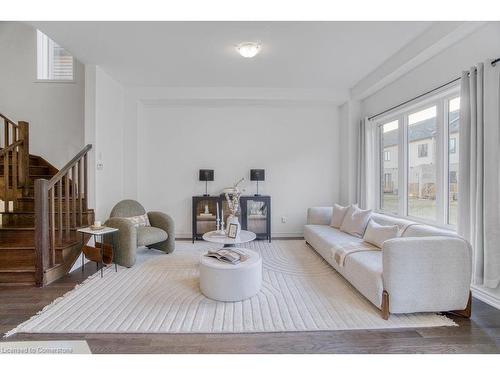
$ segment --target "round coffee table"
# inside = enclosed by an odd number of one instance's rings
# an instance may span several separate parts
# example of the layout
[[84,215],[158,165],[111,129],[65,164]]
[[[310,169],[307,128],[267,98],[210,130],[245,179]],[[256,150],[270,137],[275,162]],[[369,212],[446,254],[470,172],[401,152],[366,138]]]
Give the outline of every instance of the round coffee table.
[[241,230],[238,236],[235,239],[227,237],[225,234],[220,234],[216,231],[207,232],[201,237],[206,241],[221,244],[225,247],[230,247],[245,243],[250,242],[256,239],[256,234],[250,231]]
[[258,293],[261,287],[262,279],[262,261],[261,256],[257,252],[247,249],[243,249],[235,248],[235,250],[243,251],[248,257],[246,260],[235,265],[226,263],[210,257],[206,257],[205,254],[201,255],[200,264],[200,288],[202,293],[207,297],[214,300],[229,302],[239,301],[247,299]]

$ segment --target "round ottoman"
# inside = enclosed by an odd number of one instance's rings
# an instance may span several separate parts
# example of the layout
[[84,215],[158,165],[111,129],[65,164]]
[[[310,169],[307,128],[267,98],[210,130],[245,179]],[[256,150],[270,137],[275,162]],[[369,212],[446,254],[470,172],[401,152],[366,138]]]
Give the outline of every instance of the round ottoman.
[[251,297],[258,293],[260,289],[262,281],[262,261],[260,255],[256,252],[246,249],[239,249],[248,255],[248,259],[238,264],[234,265],[222,262],[216,259],[202,255],[200,261],[200,288],[202,293],[208,298],[220,301],[240,301]]

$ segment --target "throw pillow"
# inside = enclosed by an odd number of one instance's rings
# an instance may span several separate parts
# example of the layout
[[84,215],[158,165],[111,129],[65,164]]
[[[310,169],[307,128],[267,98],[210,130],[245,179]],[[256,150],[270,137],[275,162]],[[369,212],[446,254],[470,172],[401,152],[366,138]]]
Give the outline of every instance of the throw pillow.
[[344,207],[337,204],[334,204],[333,208],[333,212],[331,221],[330,226],[336,228],[340,228],[344,219],[344,218],[350,207],[351,206],[348,206]]
[[362,210],[355,205],[350,205],[349,209],[345,215],[344,219],[340,228],[341,231],[348,233],[357,237],[363,237],[365,230],[371,215],[372,210]]
[[143,215],[129,217],[125,218],[130,221],[136,227],[142,227],[151,226],[147,214],[143,214]]
[[392,225],[386,226],[378,224],[374,220],[370,220],[367,226],[363,237],[364,241],[368,242],[382,249],[383,242],[389,239],[394,238],[398,236],[399,227],[396,225]]

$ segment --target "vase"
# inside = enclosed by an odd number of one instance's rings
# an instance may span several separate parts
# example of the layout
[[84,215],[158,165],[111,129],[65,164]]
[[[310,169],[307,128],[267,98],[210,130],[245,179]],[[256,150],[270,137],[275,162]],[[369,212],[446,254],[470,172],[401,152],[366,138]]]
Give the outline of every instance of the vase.
[[241,226],[239,222],[238,217],[232,214],[231,214],[227,217],[226,226],[226,233],[229,233],[229,230],[230,224],[235,224],[237,225],[237,229],[236,236],[239,236],[241,230]]

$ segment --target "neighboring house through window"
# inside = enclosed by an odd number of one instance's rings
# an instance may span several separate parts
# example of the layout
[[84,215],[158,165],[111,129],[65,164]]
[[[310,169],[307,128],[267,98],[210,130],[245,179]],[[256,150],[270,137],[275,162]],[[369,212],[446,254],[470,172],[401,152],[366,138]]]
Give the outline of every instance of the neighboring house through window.
[[450,141],[449,146],[449,150],[450,154],[455,154],[456,152],[456,139],[454,138],[450,138],[449,143]]
[[419,144],[418,147],[418,157],[420,158],[427,157],[428,155],[428,144],[426,143],[422,144]]

